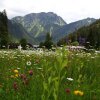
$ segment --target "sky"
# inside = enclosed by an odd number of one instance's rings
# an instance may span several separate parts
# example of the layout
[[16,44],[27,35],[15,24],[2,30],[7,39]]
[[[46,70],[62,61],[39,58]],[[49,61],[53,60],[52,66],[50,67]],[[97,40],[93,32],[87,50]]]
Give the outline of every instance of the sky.
[[9,20],[10,19],[16,16],[23,16],[30,13],[34,13],[47,12],[53,12],[60,16],[68,23],[69,23],[79,20],[89,17],[92,18],[98,18],[96,19],[100,18],[100,0],[0,0],[0,11],[3,11],[1,10],[6,9]]

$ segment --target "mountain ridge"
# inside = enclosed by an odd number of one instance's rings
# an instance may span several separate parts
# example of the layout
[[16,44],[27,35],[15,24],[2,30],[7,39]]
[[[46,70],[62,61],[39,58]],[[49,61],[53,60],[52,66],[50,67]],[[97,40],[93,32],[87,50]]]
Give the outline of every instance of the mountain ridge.
[[81,44],[83,47],[83,45],[87,48],[94,49],[94,48],[99,50],[100,48],[100,19],[97,20],[93,23],[88,26],[86,26],[82,27],[75,31],[67,35],[63,38],[60,40],[59,40],[58,44],[61,45],[63,45],[67,43],[65,42],[72,44],[76,42],[78,42],[80,46]]
[[31,43],[39,43],[43,41],[44,41],[46,33],[49,32],[50,32],[52,37],[53,37],[53,41],[56,42],[61,38],[65,36],[67,34],[71,32],[74,32],[75,30],[81,28],[79,27],[87,26],[96,21],[96,19],[92,18],[88,18],[74,22],[67,24],[61,17],[56,14],[52,12],[44,13],[46,12],[43,12],[39,13],[31,13],[24,16],[17,16],[13,18],[12,18],[11,22],[14,23],[16,23],[22,25],[23,29],[24,28],[23,30],[26,30],[26,34],[27,34],[29,38],[28,41],[31,41]]

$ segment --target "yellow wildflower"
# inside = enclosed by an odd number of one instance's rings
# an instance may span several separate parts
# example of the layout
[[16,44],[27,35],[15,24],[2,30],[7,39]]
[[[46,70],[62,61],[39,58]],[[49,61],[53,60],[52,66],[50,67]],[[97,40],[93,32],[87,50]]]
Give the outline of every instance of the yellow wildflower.
[[75,89],[74,94],[77,95],[83,96],[84,94],[82,91],[76,90]]
[[74,92],[75,95],[78,95],[79,93],[78,89],[77,91],[76,89]]
[[84,94],[81,90],[79,93],[80,96],[83,96]]
[[14,73],[18,73],[18,70],[14,70]]
[[15,74],[15,77],[18,77],[19,75],[20,74]]

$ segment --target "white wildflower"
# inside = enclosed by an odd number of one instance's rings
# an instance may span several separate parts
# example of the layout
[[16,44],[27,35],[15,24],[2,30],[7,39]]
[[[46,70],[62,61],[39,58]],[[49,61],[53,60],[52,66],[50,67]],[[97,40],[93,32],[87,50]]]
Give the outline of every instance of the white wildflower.
[[74,80],[71,78],[67,78],[67,80],[72,81]]
[[96,57],[91,57],[91,59],[94,59]]
[[26,64],[27,66],[31,66],[32,62],[31,64],[31,61],[27,61]]
[[43,68],[36,68],[40,70]]
[[16,68],[19,70],[21,68]]

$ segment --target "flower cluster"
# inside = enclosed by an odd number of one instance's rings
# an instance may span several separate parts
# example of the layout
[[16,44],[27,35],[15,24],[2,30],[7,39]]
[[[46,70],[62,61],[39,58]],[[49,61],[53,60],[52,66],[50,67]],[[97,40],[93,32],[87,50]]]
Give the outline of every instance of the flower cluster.
[[19,76],[19,72],[16,68],[15,70],[13,70],[14,75],[11,75],[11,78],[17,78]]
[[20,76],[19,75],[19,71],[18,70],[14,70],[15,76],[16,77]]
[[[85,93],[79,90],[75,90],[74,92],[74,96],[75,95],[83,96],[84,94]],[[67,95],[68,94],[72,92],[71,91],[68,87],[66,90]],[[72,81],[75,79],[71,78],[68,77],[67,80],[71,82]]]
[[[74,93],[76,95],[83,96],[84,94],[85,93],[79,90],[75,90]],[[71,93],[71,90],[68,88],[65,90],[67,94]]]

